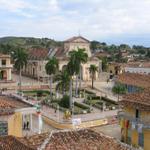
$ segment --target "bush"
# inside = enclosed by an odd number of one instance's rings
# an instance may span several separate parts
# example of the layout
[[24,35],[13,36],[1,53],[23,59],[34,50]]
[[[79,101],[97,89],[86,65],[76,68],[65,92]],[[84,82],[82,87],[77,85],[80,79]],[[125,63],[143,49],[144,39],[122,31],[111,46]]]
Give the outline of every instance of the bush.
[[33,90],[29,91],[23,91],[23,93],[27,94],[31,94],[35,96],[42,97],[40,96],[45,96],[50,94],[50,92],[46,90]]
[[91,109],[89,107],[77,102],[74,102],[74,105],[83,109]]
[[102,101],[103,100],[112,104],[118,105],[117,102],[114,101],[106,97],[102,97]]
[[92,96],[88,96],[87,99],[90,100],[97,100],[101,99],[100,96],[96,96],[94,95]]
[[68,95],[64,95],[62,99],[60,100],[59,104],[61,107],[68,108],[70,107],[70,103],[69,96]]
[[37,97],[39,97],[43,96],[43,92],[44,91],[40,90],[38,91],[37,92]]

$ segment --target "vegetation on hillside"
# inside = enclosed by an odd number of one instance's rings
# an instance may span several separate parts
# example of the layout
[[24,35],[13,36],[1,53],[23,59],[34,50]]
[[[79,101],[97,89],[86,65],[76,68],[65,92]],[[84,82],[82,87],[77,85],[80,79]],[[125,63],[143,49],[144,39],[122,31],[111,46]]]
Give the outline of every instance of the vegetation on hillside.
[[104,42],[100,43],[102,42],[95,41],[92,41],[91,44],[91,48],[94,53],[96,50],[103,50],[113,55],[114,53],[118,53],[118,51],[124,51],[124,50],[128,51],[132,54],[133,53],[137,54],[146,55],[148,52],[149,54],[150,48],[150,47],[146,47],[139,45],[133,45],[132,47],[126,44],[114,45],[115,44],[109,45],[108,45]]
[[24,37],[3,37],[5,38],[0,38],[0,52],[5,54],[9,54],[17,48],[15,47],[20,47],[25,49],[32,48],[48,48],[48,49],[60,46],[62,45],[62,42],[59,42],[51,39],[45,38],[40,38]]

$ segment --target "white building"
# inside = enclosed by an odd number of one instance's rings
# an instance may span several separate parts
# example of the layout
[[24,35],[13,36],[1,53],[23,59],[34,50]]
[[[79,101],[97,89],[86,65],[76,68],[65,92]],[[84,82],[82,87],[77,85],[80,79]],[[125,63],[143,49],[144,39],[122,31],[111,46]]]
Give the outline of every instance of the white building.
[[73,50],[77,50],[79,48],[84,48],[86,53],[88,54],[88,61],[86,64],[82,64],[82,80],[86,81],[91,80],[91,76],[89,72],[89,68],[92,63],[98,67],[98,71],[95,76],[95,80],[99,78],[99,74],[101,71],[101,61],[96,57],[92,56],[90,48],[90,41],[80,36],[77,37],[74,37],[69,39],[65,41],[63,47],[58,47],[54,49],[46,50],[48,49],[30,49],[29,52],[29,58],[28,63],[26,68],[24,68],[24,71],[23,71],[25,75],[43,80],[48,77],[45,70],[45,66],[47,62],[47,58],[54,56],[59,60],[59,70],[62,70],[67,64],[69,59],[68,57],[68,53]]
[[124,71],[126,72],[133,73],[146,74],[150,74],[150,62],[133,62],[135,63],[130,63],[124,67]]

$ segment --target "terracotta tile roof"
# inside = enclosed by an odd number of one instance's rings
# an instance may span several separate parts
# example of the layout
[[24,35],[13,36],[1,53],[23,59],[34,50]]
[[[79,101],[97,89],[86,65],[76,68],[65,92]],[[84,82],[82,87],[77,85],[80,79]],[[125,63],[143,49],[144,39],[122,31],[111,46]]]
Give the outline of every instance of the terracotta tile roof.
[[123,84],[125,84],[139,87],[146,88],[150,87],[150,75],[141,74],[131,73],[124,73],[119,75],[118,76],[117,81]]
[[0,97],[0,102],[4,102],[3,103],[7,104],[8,108],[9,106],[14,108],[17,109],[22,108],[31,107],[31,105],[26,103],[22,101],[17,99],[17,98],[9,96],[3,96],[5,95],[1,96]]
[[98,57],[93,56],[91,57],[89,57],[88,60],[91,61],[102,61],[97,58]]
[[31,147],[35,149],[36,149],[41,146],[48,137],[49,135],[49,133],[44,133],[42,134],[38,134],[28,137],[19,138],[19,141],[25,145],[29,146],[27,147]]
[[75,36],[73,37],[68,39],[63,42],[74,42],[72,41],[76,40],[80,38],[88,42],[91,42],[85,38],[81,36]]
[[32,106],[24,102],[13,97],[7,96],[0,96],[0,116],[9,115],[14,113],[15,109],[17,109],[30,107]]
[[31,147],[29,147],[25,145],[22,143],[21,142],[18,138],[11,136],[2,136],[4,137],[0,137],[0,150],[35,150]]
[[136,93],[132,93],[124,95],[121,102],[120,103],[126,106],[137,108],[138,107],[140,109],[145,110],[149,110],[150,112],[150,88],[146,89],[140,92]]
[[0,99],[0,116],[13,114],[14,113],[14,109],[15,107],[11,104],[3,99]]
[[[32,149],[37,150],[35,149],[52,150],[95,150],[99,149],[106,150],[112,149],[110,150],[131,150],[135,148],[133,148],[125,144],[124,144],[117,140],[113,138],[107,136],[101,133],[101,134],[98,133],[94,131],[86,129],[82,130],[57,131],[52,134],[45,133],[45,134],[36,135],[26,138],[17,138],[10,141],[10,137],[7,139],[6,137],[5,140],[0,141],[0,144],[5,146],[9,149],[9,147],[12,147],[14,148],[11,150],[18,150],[17,148],[20,146],[22,146],[22,149],[20,150],[28,150]],[[11,145],[9,144],[10,145],[4,144],[6,143],[11,143]],[[13,143],[14,141],[16,145],[14,147],[12,146],[15,144]],[[27,149],[26,147],[27,145]]]
[[0,58],[10,58],[12,56],[9,55],[0,53]]
[[28,58],[32,60],[42,60],[47,58],[49,53],[49,50],[48,49],[44,49],[32,48],[33,49],[29,49],[27,52],[28,54]]
[[109,150],[109,149],[114,150],[123,150],[132,149],[125,146],[114,139],[106,136],[102,134],[97,133],[91,130],[78,130],[80,131],[65,132],[61,132],[54,134],[51,138],[49,142],[46,146],[45,149],[47,150],[51,149],[55,149],[68,150],[68,149],[73,150],[92,150],[96,149]]
[[105,52],[98,52],[94,53],[94,56],[99,57],[110,57],[111,55],[109,53]]
[[145,68],[150,68],[150,61],[138,62],[140,61],[136,62],[130,62],[125,65],[125,67],[132,67]]
[[61,57],[65,56],[65,52],[63,47],[58,47],[60,48],[57,48],[55,55],[55,57]]

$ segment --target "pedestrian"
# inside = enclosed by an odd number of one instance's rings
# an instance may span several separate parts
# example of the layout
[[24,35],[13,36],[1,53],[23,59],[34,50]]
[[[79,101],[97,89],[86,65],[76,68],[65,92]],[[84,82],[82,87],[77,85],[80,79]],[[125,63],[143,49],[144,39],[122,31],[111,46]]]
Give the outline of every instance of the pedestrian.
[[26,122],[27,120],[26,127],[28,131],[29,128],[29,116],[27,116]]
[[27,130],[29,130],[29,121],[27,121],[26,127],[27,125]]
[[26,122],[24,122],[23,127],[24,131],[26,128]]

